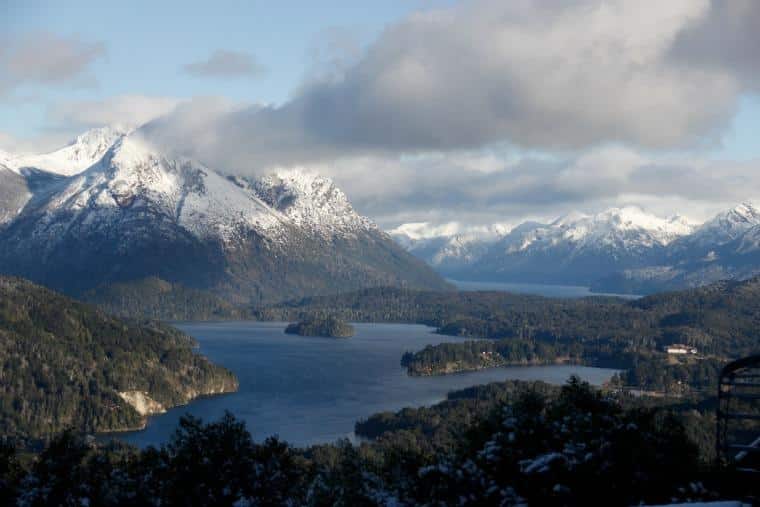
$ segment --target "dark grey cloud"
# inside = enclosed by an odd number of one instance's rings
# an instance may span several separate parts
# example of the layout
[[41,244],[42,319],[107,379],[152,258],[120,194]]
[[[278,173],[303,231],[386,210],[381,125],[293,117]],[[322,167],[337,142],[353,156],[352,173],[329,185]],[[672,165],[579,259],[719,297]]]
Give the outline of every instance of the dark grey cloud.
[[38,32],[26,35],[16,40],[4,40],[4,50],[0,52],[0,92],[8,92],[23,84],[52,85],[63,83],[72,83],[81,85],[92,84],[95,78],[86,73],[92,63],[106,55],[105,45],[100,42],[88,42],[75,37],[68,37],[46,32]]
[[258,62],[255,56],[250,53],[230,50],[218,49],[211,54],[207,59],[200,61],[188,64],[183,67],[184,72],[197,77],[232,78],[243,78],[258,77],[262,75],[266,72],[266,68]]
[[688,65],[706,66],[739,76],[743,85],[749,89],[756,90],[760,89],[760,59],[757,52],[760,47],[760,2],[753,0],[711,0],[709,14],[698,20],[691,28],[680,33],[673,45],[671,57]]

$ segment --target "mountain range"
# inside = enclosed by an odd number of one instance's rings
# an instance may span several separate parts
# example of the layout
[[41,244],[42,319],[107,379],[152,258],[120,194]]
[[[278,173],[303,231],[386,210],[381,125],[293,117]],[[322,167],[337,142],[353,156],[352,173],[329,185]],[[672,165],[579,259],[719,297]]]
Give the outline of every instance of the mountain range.
[[660,218],[637,207],[614,208],[592,215],[573,213],[559,218],[549,223],[525,222],[499,235],[490,230],[483,234],[426,235],[418,233],[415,238],[403,227],[391,231],[392,236],[447,277],[460,280],[585,285],[604,292],[643,293],[698,286],[722,279],[746,279],[760,272],[760,207],[750,202],[745,202],[721,213],[701,225],[679,216]]
[[[279,170],[256,177],[230,176],[193,160],[158,150],[140,130],[108,127],[87,131],[63,148],[46,154],[19,155],[0,153],[0,273],[18,275],[78,297],[107,299],[117,306],[125,294],[138,295],[148,287],[161,291],[143,300],[166,300],[168,286],[176,304],[203,290],[222,308],[227,304],[254,305],[376,286],[442,289],[449,287],[441,276],[459,280],[520,282],[582,285],[606,292],[645,293],[702,285],[721,279],[745,279],[760,272],[760,209],[751,202],[742,203],[699,225],[679,216],[660,218],[636,207],[613,208],[593,215],[572,213],[547,223],[527,222],[511,227],[499,223],[466,232],[444,227],[428,233],[426,224],[406,224],[386,233],[355,211],[346,195],[330,179],[305,169]],[[186,315],[175,303],[172,314]]]
[[22,276],[75,296],[105,285],[154,278],[211,293],[235,304],[252,304],[374,286],[398,286],[441,289],[449,286],[423,262],[410,255],[369,219],[358,215],[343,192],[329,179],[303,169],[283,170],[255,178],[231,177],[193,160],[168,154],[154,147],[139,131],[105,128],[87,132],[62,149],[43,155],[0,155],[0,269],[2,273]]

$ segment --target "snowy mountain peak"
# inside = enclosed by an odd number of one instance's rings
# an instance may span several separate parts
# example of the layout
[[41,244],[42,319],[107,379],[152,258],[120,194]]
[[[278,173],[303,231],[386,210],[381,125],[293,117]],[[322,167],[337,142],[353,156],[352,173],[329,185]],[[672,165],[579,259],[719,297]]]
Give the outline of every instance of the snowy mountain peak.
[[449,222],[441,224],[435,224],[428,222],[410,222],[399,225],[387,232],[393,237],[398,238],[402,241],[419,241],[438,238],[458,238],[459,241],[466,240],[484,240],[488,238],[497,238],[505,235],[511,231],[511,225],[503,223],[497,223],[488,225],[470,226],[457,222]]
[[752,201],[746,201],[724,212],[720,213],[697,229],[690,242],[702,245],[707,244],[721,245],[737,238],[750,229],[760,225],[760,206]]
[[253,189],[262,200],[286,216],[295,224],[322,235],[329,235],[337,233],[347,233],[376,228],[372,222],[356,213],[344,192],[335,186],[331,179],[305,169],[282,169],[253,181]]
[[[424,288],[446,288],[440,277],[396,245],[367,219],[355,213],[345,195],[328,179],[307,171],[281,171],[256,181],[227,176],[192,160],[167,153],[136,132],[117,138],[97,162],[78,174],[64,177],[41,171],[16,172],[0,170],[0,225],[0,238],[5,247],[0,250],[0,262],[6,272],[18,274],[76,294],[113,281],[130,281],[153,275],[193,287],[214,290],[239,303],[288,300],[327,291],[356,290],[364,287],[401,285]],[[109,136],[80,138],[79,145],[94,146]]]
[[692,232],[694,226],[680,216],[666,219],[651,214],[638,207],[628,206],[620,208],[612,208],[593,215],[587,215],[580,213],[572,213],[552,222],[549,226],[536,228],[529,231],[517,242],[510,245],[507,251],[516,252],[538,247],[549,248],[565,242],[577,248],[590,248],[609,247],[626,249],[667,245],[676,239]]
[[38,232],[44,234],[86,223],[88,228],[105,229],[119,229],[125,220],[135,220],[144,215],[173,224],[201,239],[219,239],[225,244],[233,244],[252,230],[271,240],[279,240],[285,218],[250,192],[233,184],[226,178],[200,164],[187,159],[169,158],[156,151],[139,136],[131,135],[118,139],[99,162],[80,174],[65,180],[62,186],[42,205],[43,218],[37,222]]
[[92,129],[75,138],[72,142],[62,148],[48,153],[11,156],[8,165],[17,172],[26,168],[38,169],[63,176],[72,176],[80,173],[99,161],[114,144],[129,133],[129,129],[119,126],[113,126]]
[[0,165],[1,167],[10,168],[12,167],[12,163],[13,155],[3,150],[0,150]]
[[723,218],[741,223],[742,222],[750,224],[754,226],[760,223],[760,208],[758,204],[751,201],[745,201],[723,214]]
[[[297,169],[281,170],[256,180],[223,175],[190,159],[168,155],[156,148],[137,131],[117,138],[97,163],[78,174],[59,180],[48,196],[29,208],[28,213],[41,213],[44,217],[38,224],[43,228],[78,223],[97,223],[101,227],[114,227],[128,215],[148,213],[174,224],[203,240],[220,240],[229,247],[240,244],[252,233],[269,240],[271,244],[283,244],[296,228],[306,235],[330,238],[337,236],[354,237],[361,232],[379,232],[370,220],[356,213],[345,194],[329,179],[310,171]],[[80,145],[89,145],[89,140],[110,140],[108,131],[80,136]]]
[[559,217],[552,222],[551,223],[552,226],[564,226],[576,223],[582,220],[590,219],[590,215],[576,211],[574,211]]

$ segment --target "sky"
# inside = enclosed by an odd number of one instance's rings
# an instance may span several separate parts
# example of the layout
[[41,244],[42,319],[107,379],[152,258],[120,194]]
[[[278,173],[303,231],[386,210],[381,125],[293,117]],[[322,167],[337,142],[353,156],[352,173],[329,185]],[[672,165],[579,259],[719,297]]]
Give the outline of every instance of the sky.
[[681,214],[698,221],[739,202],[760,197],[760,62],[755,55],[760,43],[760,2],[707,0],[573,0],[565,2],[546,0],[405,0],[367,1],[127,2],[0,0],[0,149],[17,152],[52,150],[88,128],[117,123],[141,127],[138,132],[165,150],[191,156],[222,172],[255,176],[283,167],[297,166],[332,176],[358,209],[389,229],[405,223],[428,222],[429,231],[464,230],[531,219],[547,220],[572,211],[595,212],[612,206],[637,205],[662,216]]

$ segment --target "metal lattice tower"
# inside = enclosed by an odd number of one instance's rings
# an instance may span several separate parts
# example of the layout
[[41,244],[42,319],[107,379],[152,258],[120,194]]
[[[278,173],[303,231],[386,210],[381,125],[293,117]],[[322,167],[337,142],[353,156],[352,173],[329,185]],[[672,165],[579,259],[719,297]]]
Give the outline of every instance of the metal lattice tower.
[[725,366],[721,372],[718,390],[717,433],[716,445],[719,459],[725,464],[733,465],[737,471],[752,473],[760,473],[760,355],[753,355],[732,362]]

